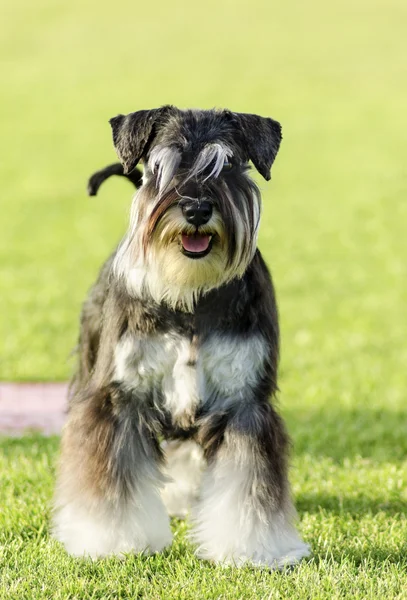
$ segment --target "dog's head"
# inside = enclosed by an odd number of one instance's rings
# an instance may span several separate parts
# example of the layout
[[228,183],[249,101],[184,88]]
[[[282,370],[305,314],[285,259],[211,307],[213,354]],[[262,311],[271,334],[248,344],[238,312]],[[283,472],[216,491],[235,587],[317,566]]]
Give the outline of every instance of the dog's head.
[[144,166],[143,184],[133,200],[130,228],[116,255],[114,269],[117,275],[125,278],[129,292],[140,294],[147,290],[158,303],[164,301],[174,308],[192,310],[195,301],[199,295],[243,275],[255,253],[261,208],[260,192],[249,176],[249,160],[266,180],[270,179],[270,169],[278,151],[281,139],[281,127],[276,121],[255,115],[236,113],[225,110],[180,110],[170,105],[157,109],[140,111],[111,119],[114,144],[125,173],[130,173],[141,160]]

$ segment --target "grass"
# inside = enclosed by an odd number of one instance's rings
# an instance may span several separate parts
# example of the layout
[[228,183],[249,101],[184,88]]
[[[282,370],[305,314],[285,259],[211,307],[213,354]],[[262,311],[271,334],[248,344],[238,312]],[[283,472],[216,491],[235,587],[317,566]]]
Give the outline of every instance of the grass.
[[[400,443],[400,452],[407,449],[404,423],[385,412],[382,416],[382,433],[372,442],[365,441],[355,444],[352,427],[345,433],[331,423],[326,425],[326,433],[330,438],[329,444],[316,440],[297,450],[292,473],[293,486],[301,516],[301,531],[312,547],[313,557],[292,571],[270,573],[262,570],[221,568],[196,559],[185,537],[186,525],[179,521],[172,522],[175,535],[173,547],[163,554],[149,557],[129,556],[124,560],[112,559],[93,562],[70,558],[58,544],[49,538],[47,527],[50,500],[54,477],[54,466],[58,440],[36,437],[1,441],[0,467],[4,480],[0,492],[0,597],[8,600],[135,599],[266,599],[403,599],[407,597],[407,494],[407,466],[402,460],[384,456],[383,446]],[[367,428],[376,426],[375,414],[362,411],[356,415],[345,414],[345,418]],[[306,442],[309,424],[300,418],[292,428],[295,438]]]
[[303,534],[312,547],[313,558],[290,573],[221,569],[196,560],[185,540],[185,525],[175,522],[175,546],[164,556],[92,563],[71,560],[47,535],[47,519],[58,440],[35,438],[1,441],[0,594],[2,598],[302,598],[407,598],[407,462],[406,407],[407,193],[405,105],[407,78],[405,22],[407,10],[405,0],[344,0],[334,3],[312,0],[302,3],[291,0],[281,3],[208,0],[204,3],[158,1],[150,11],[125,0],[117,7],[90,0],[59,2],[17,0],[5,7],[0,40],[0,61],[3,85],[0,100],[0,125],[2,130],[0,249],[0,380],[66,380],[73,368],[68,356],[76,340],[80,303],[100,264],[125,231],[131,191],[127,182],[109,180],[96,200],[85,198],[86,176],[114,159],[107,119],[116,114],[170,102],[182,106],[219,106],[273,116],[283,123],[284,141],[269,184],[262,183],[265,209],[259,244],[273,272],[279,299],[283,337],[280,405],[294,442],[292,480]]

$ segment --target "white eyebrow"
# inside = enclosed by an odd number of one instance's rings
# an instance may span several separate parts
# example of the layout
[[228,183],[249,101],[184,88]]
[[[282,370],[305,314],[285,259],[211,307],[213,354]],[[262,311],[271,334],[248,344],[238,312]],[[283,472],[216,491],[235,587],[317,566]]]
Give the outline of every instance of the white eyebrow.
[[177,149],[173,147],[158,146],[153,149],[150,155],[149,162],[150,169],[154,173],[158,168],[157,179],[157,184],[160,194],[163,193],[173,178],[178,168],[181,161],[181,154]]
[[212,143],[205,146],[198,156],[187,179],[200,174],[209,166],[214,163],[211,172],[205,177],[204,181],[213,176],[218,177],[223,167],[225,160],[233,156],[232,150],[227,146],[220,143]]
[[[157,171],[157,184],[160,194],[164,192],[174,177],[181,162],[181,152],[174,147],[158,146],[150,153],[149,164],[150,168],[153,174]],[[232,150],[227,146],[220,143],[210,143],[205,146],[198,156],[186,180],[186,181],[201,174],[207,168],[213,163],[213,166],[210,172],[203,181],[205,181],[213,176],[218,177],[223,167],[225,160],[233,156]]]

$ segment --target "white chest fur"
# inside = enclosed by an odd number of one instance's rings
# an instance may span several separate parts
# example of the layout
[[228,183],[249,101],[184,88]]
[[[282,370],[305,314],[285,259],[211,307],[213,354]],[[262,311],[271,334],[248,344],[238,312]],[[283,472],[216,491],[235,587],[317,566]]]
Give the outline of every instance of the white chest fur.
[[168,333],[141,338],[126,334],[115,349],[115,372],[114,379],[140,391],[141,395],[153,389],[161,391],[164,407],[172,416],[173,423],[185,428],[192,424],[198,404],[211,398],[217,398],[215,405],[249,400],[248,391],[253,390],[262,374],[267,353],[267,347],[263,338],[253,336],[244,340],[231,336],[212,335],[199,350],[196,362],[190,340],[178,334]]
[[252,336],[244,338],[234,336],[213,334],[207,341],[199,354],[198,369],[206,375],[204,383],[206,391],[210,389],[225,400],[236,398],[241,395],[245,397],[248,387],[252,389],[258,384],[259,378],[263,373],[267,354],[267,346],[263,336]]
[[143,393],[148,393],[151,389],[161,390],[164,406],[172,416],[173,422],[182,427],[187,427],[192,424],[198,402],[197,381],[197,371],[195,363],[192,359],[192,349],[190,340],[178,334],[169,333],[140,338],[129,335],[124,336],[116,348],[115,357],[115,380],[121,381]]

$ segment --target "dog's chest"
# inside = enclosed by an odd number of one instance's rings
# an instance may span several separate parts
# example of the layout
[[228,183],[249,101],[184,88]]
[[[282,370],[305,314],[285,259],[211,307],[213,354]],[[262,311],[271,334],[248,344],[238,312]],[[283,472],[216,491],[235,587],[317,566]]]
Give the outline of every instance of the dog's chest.
[[205,411],[218,409],[221,402],[223,409],[229,403],[249,401],[249,390],[254,390],[263,373],[267,349],[265,342],[260,336],[253,336],[244,340],[234,336],[216,335],[211,336],[201,345],[187,337],[176,333],[166,333],[142,338],[127,333],[120,341],[115,352],[115,368],[114,379],[124,383],[136,391],[142,397],[149,397],[153,394],[159,409],[169,413],[173,424],[184,429],[190,428],[200,407]]
[[171,415],[173,424],[186,429],[192,425],[199,401],[199,372],[196,359],[196,350],[191,340],[181,335],[173,333],[166,333],[143,338],[139,338],[129,334],[125,335],[119,343],[115,352],[115,380],[123,382],[132,388],[142,396],[148,396],[153,393],[156,400],[161,405],[157,408],[163,409]]

